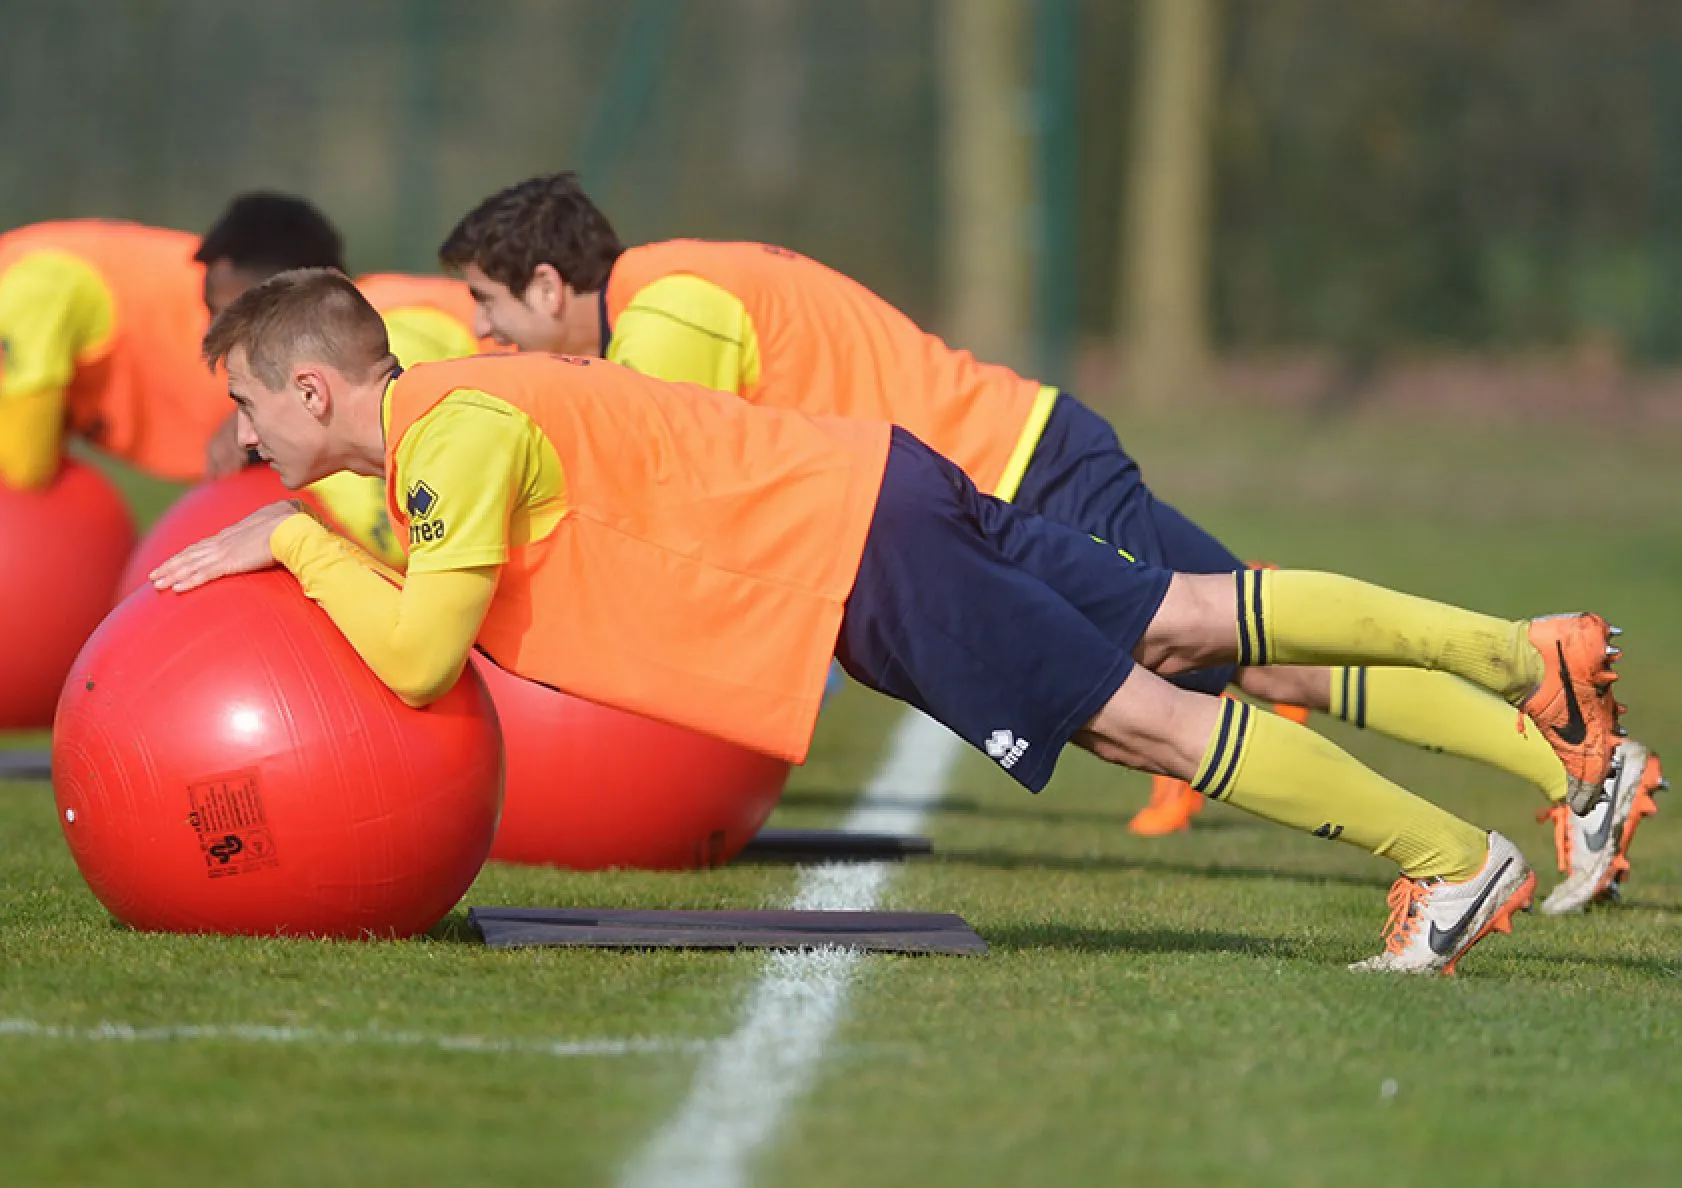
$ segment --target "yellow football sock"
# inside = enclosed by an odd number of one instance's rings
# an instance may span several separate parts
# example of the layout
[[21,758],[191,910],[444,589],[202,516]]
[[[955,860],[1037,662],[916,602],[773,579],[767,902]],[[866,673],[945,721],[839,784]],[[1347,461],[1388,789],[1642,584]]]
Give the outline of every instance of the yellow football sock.
[[1567,774],[1557,755],[1524,714],[1492,694],[1450,674],[1395,667],[1342,667],[1332,669],[1330,713],[1349,723],[1431,750],[1449,753],[1497,767],[1536,785],[1553,803],[1563,800],[1568,790]]
[[1359,847],[1392,860],[1411,878],[1469,879],[1481,869],[1489,852],[1486,833],[1381,777],[1313,731],[1234,699],[1228,698],[1192,785],[1200,792],[1280,824]]
[[1319,572],[1247,570],[1236,574],[1240,665],[1288,664],[1305,665],[1360,664],[1407,666],[1451,672],[1514,703],[1530,693],[1543,677],[1543,659],[1528,640],[1528,622],[1504,620],[1383,588],[1340,575]]

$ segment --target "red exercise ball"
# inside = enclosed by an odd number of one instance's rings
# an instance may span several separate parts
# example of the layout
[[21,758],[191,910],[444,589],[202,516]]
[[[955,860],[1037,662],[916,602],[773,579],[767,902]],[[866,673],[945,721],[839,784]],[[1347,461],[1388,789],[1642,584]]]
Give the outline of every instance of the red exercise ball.
[[494,835],[501,791],[501,742],[493,707],[480,680],[469,672],[437,704],[410,709],[386,688],[289,574],[271,570],[218,581],[184,595],[142,589],[120,604],[77,657],[54,721],[52,765],[59,820],[75,861],[98,899],[121,921],[145,930],[346,937],[414,935],[432,927],[458,901],[484,862]]
[[124,596],[146,584],[148,573],[181,550],[224,529],[264,506],[301,495],[286,488],[270,465],[253,465],[226,477],[201,483],[180,497],[148,531],[122,574],[120,590]]
[[757,832],[775,806],[787,781],[791,765],[715,738],[592,703],[513,676],[476,654],[472,657],[497,707],[506,753],[505,811],[490,855],[494,860],[586,870],[615,868],[688,869],[715,866],[730,861]]
[[0,630],[5,631],[4,660],[0,667],[0,729],[38,729],[50,726],[61,686],[79,649],[114,604],[119,576],[136,540],[133,520],[119,493],[99,469],[68,459],[51,485],[39,491],[18,491],[0,484]]

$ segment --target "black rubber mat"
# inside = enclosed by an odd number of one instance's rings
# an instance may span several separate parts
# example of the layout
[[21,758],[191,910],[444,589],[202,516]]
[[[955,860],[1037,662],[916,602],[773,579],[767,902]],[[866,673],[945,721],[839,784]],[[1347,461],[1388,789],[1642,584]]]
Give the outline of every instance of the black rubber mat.
[[50,752],[43,750],[0,750],[0,779],[50,779]]
[[766,829],[760,831],[738,854],[735,862],[766,863],[894,861],[931,854],[934,846],[929,838],[917,835],[900,835],[829,830]]
[[467,917],[492,947],[565,946],[614,948],[793,949],[833,946],[876,952],[911,954],[985,955],[988,945],[963,918],[951,913],[768,910],[750,911],[680,911],[568,908],[473,907]]

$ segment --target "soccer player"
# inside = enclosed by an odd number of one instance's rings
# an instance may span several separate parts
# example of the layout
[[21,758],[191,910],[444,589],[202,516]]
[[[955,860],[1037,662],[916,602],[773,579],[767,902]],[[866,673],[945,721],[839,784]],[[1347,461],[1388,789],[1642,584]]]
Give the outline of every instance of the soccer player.
[[45,488],[58,473],[68,439],[79,438],[155,477],[187,482],[203,476],[206,443],[227,414],[221,383],[204,370],[197,349],[209,320],[200,299],[204,272],[193,256],[196,239],[190,233],[116,221],[72,220],[36,224],[0,234],[0,483],[16,489]]
[[[602,356],[658,378],[699,383],[765,406],[898,423],[960,466],[981,491],[1096,536],[1155,566],[1188,573],[1234,572],[1243,566],[1231,551],[1152,493],[1109,424],[1068,394],[951,349],[859,284],[791,251],[766,245],[679,240],[626,249],[570,173],[530,179],[493,195],[462,219],[440,248],[443,265],[463,273],[480,304],[477,332],[525,349]],[[1541,736],[1522,729],[1511,705],[1453,676],[1406,667],[1242,667],[1235,672],[1239,688],[1270,701],[1322,709],[1358,726],[1497,766],[1535,784],[1553,805],[1561,866],[1569,874],[1543,908],[1569,911],[1615,889],[1631,839],[1661,780],[1657,759],[1632,744],[1608,785],[1607,803],[1584,816],[1566,808],[1569,775]],[[1204,799],[1180,780],[1159,778],[1153,803],[1134,820],[1135,831],[1156,833],[1184,826]],[[1225,665],[1175,679],[1186,687],[1216,693],[1235,677]],[[1386,624],[1400,633],[1421,629],[1406,619]]]
[[[194,258],[204,265],[203,303],[213,317],[250,287],[278,273],[295,268],[322,267],[346,272],[342,236],[323,212],[302,197],[262,191],[237,195],[201,240]],[[356,284],[384,319],[393,352],[404,366],[473,354],[481,345],[473,333],[476,305],[467,287],[457,279],[382,273],[360,277]],[[351,537],[390,566],[401,567],[405,556],[386,515],[383,487],[378,481],[343,472],[323,478],[310,486],[310,493]],[[225,420],[210,445],[206,472],[213,478],[247,465],[247,453],[237,442],[237,418],[219,401]]]
[[282,274],[244,293],[215,320],[203,345],[207,362],[225,363],[243,445],[260,450],[294,490],[340,469],[384,479],[393,521],[407,530],[409,570],[401,580],[288,501],[270,506],[166,561],[151,575],[156,587],[182,592],[224,575],[284,564],[380,677],[410,704],[425,705],[453,685],[475,645],[510,672],[610,706],[699,730],[796,763],[806,758],[831,655],[859,682],[924,710],[1038,792],[1071,741],[1114,763],[1180,776],[1206,794],[1283,824],[1366,849],[1399,864],[1385,949],[1357,969],[1448,973],[1469,948],[1530,901],[1536,878],[1512,844],[1401,790],[1308,729],[1240,702],[1180,688],[1156,675],[1238,662],[1415,664],[1450,671],[1512,702],[1557,751],[1579,790],[1597,791],[1609,768],[1618,730],[1608,626],[1593,614],[1508,622],[1327,574],[1257,571],[1195,576],[1136,562],[1095,537],[981,494],[961,470],[902,429],[880,420],[825,418],[754,405],[693,385],[665,383],[598,359],[535,354],[481,356],[400,369],[378,314],[341,273],[308,270]]

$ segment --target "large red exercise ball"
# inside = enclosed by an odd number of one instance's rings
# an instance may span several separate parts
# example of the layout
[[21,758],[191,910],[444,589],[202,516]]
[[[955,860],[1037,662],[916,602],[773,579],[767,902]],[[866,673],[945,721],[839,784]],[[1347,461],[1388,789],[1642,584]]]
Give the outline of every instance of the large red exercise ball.
[[411,709],[390,692],[285,571],[272,570],[218,581],[184,594],[137,590],[103,623],[77,658],[58,707],[51,753],[59,822],[77,865],[97,897],[117,919],[143,930],[345,937],[414,935],[435,925],[461,897],[490,852],[501,795],[501,742],[493,707],[480,679],[468,672],[443,698],[425,709]]
[[709,736],[595,704],[513,676],[476,654],[472,658],[496,705],[504,740],[507,773],[503,816],[490,857],[501,861],[587,870],[616,868],[693,869],[728,863],[758,831],[782,794],[791,765]]
[[285,499],[308,498],[286,488],[274,470],[266,465],[252,465],[226,477],[201,483],[182,495],[146,533],[122,574],[120,589],[124,596],[146,584],[148,573],[181,550],[228,527],[263,507]]
[[113,606],[123,566],[135,544],[134,522],[118,491],[98,469],[68,459],[50,486],[34,491],[17,491],[0,483],[0,629],[5,643],[0,662],[0,729],[35,729],[49,727],[62,684],[79,649]]

